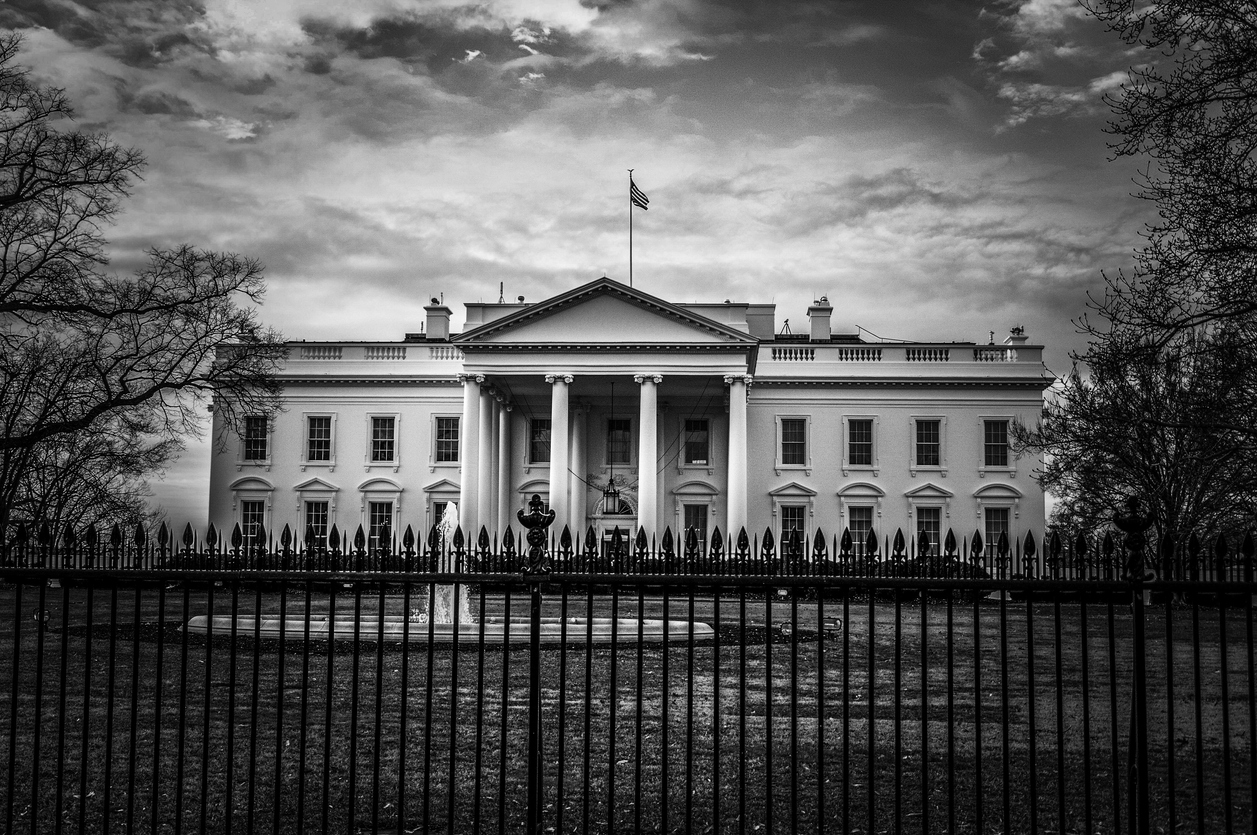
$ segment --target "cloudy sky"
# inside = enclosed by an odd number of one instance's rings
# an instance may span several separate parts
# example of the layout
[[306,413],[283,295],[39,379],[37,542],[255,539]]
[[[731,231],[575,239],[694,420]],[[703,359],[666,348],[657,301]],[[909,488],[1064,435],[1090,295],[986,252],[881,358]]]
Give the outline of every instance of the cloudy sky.
[[[1059,374],[1080,342],[1071,323],[1102,284],[1100,272],[1126,266],[1149,208],[1131,197],[1134,161],[1109,161],[1102,95],[1120,88],[1127,67],[1142,60],[1071,0],[862,2],[854,0],[480,0],[8,0],[0,5],[0,25],[25,32],[23,59],[40,79],[66,87],[83,126],[143,150],[150,164],[110,237],[116,270],[138,264],[146,247],[188,243],[255,256],[266,264],[269,290],[262,317],[291,339],[392,339],[419,328],[426,299],[442,293],[461,316],[460,302],[520,296],[536,301],[604,275],[627,280],[627,167],[652,203],[635,218],[635,284],[674,301],[776,301],[779,319],[805,326],[807,302],[825,293],[835,305],[835,320],[885,337],[983,341],[1021,323]],[[208,448],[196,443],[155,491],[173,518],[205,519]]]

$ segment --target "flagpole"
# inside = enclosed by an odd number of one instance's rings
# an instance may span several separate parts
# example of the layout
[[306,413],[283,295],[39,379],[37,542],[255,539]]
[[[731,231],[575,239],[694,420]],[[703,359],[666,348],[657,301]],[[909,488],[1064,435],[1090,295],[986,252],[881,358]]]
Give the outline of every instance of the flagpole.
[[633,287],[633,210],[632,187],[632,176],[633,169],[628,169],[630,184],[629,197],[630,195],[629,206],[629,217],[630,221],[629,228],[629,242],[630,246],[629,259],[629,269],[630,287]]

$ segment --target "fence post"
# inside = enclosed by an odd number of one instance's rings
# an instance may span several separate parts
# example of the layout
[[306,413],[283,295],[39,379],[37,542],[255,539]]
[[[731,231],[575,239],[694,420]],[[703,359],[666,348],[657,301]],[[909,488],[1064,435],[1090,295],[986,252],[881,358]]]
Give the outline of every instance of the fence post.
[[1128,746],[1128,802],[1129,818],[1134,831],[1143,835],[1150,832],[1150,807],[1146,686],[1145,583],[1144,559],[1145,531],[1153,524],[1153,518],[1140,512],[1140,501],[1133,497],[1127,500],[1125,511],[1115,513],[1113,517],[1114,524],[1125,533],[1123,545],[1127,553],[1125,565],[1127,579],[1131,584],[1131,601],[1133,624],[1133,669],[1130,735]]
[[529,512],[517,511],[517,517],[527,531],[528,561],[523,571],[528,577],[530,590],[529,679],[529,720],[527,766],[527,832],[531,835],[541,835],[544,786],[542,771],[543,767],[540,650],[542,585],[552,568],[547,546],[547,528],[555,521],[555,510],[546,511],[539,495],[534,494],[529,503]]

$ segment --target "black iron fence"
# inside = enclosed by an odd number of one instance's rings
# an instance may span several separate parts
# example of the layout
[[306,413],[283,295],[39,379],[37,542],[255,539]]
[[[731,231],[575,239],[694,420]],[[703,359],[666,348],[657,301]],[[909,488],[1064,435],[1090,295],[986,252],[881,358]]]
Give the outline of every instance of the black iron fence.
[[534,553],[519,535],[414,539],[413,534],[312,538],[153,532],[33,531],[10,539],[0,571],[0,728],[0,824],[5,832],[790,832],[1252,832],[1257,778],[1257,679],[1252,538],[1199,540],[1168,553],[1127,550],[1123,538],[1027,537],[985,545],[980,537],[876,535],[855,548],[849,535],[683,538],[549,537]]

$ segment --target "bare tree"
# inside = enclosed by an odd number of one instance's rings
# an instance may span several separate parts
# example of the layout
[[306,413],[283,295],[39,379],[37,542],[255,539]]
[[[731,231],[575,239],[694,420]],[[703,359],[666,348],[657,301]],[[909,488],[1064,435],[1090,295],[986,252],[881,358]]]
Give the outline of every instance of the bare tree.
[[116,426],[138,428],[169,456],[174,449],[159,443],[202,431],[204,405],[212,395],[226,426],[237,426],[245,414],[269,414],[278,407],[279,387],[273,373],[285,355],[280,336],[260,324],[254,308],[264,293],[261,265],[250,258],[201,250],[188,245],[150,251],[147,266],[132,276],[109,272],[102,229],[109,224],[144,164],[140,152],[115,145],[107,135],[81,132],[67,124],[73,114],[62,90],[34,84],[27,70],[17,65],[18,36],[0,37],[0,305],[0,529],[20,496],[29,496],[34,472],[71,448],[86,449],[85,441],[67,438]]
[[1138,196],[1155,203],[1159,219],[1147,229],[1147,246],[1138,253],[1134,270],[1110,277],[1108,295],[1097,304],[1104,318],[1118,324],[1151,328],[1156,339],[1167,342],[1182,331],[1257,313],[1257,6],[1248,0],[1164,0],[1155,4],[1130,0],[1083,0],[1088,9],[1128,43],[1146,48],[1120,92],[1108,98],[1115,117],[1109,127],[1116,156],[1143,159]]
[[1052,397],[1037,427],[1014,426],[1015,445],[1045,454],[1045,465],[1035,476],[1059,498],[1054,521],[1073,530],[1104,528],[1126,497],[1138,497],[1153,514],[1158,535],[1179,541],[1194,529],[1219,530],[1238,528],[1257,510],[1257,449],[1246,424],[1231,427],[1222,416],[1239,414],[1252,397],[1257,378],[1250,337],[1231,327],[1207,335],[1196,329],[1169,347],[1150,339],[1146,331],[1115,326],[1100,340],[1094,340]]

